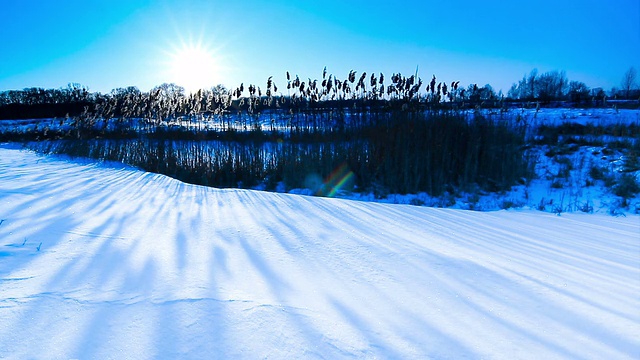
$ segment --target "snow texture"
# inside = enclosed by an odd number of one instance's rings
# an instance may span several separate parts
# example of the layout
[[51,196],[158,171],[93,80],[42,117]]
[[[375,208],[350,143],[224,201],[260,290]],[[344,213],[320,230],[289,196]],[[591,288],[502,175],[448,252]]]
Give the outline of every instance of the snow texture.
[[516,359],[640,359],[640,216],[568,213],[561,216],[529,210],[481,212],[365,202],[243,190],[223,190],[185,184],[168,177],[127,168],[65,161],[54,157],[43,157],[8,146],[0,146],[0,359],[212,358],[335,359],[345,358],[448,359],[477,358]]

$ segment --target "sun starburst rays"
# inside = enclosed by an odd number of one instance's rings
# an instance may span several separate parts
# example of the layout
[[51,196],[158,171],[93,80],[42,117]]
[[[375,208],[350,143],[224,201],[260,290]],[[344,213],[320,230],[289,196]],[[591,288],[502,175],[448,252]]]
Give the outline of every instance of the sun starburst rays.
[[189,37],[184,38],[179,36],[177,41],[165,47],[162,51],[164,79],[168,82],[184,87],[187,92],[194,92],[200,89],[208,89],[222,82],[223,64],[223,51],[221,46],[217,47],[211,42],[203,40],[203,35],[197,38]]

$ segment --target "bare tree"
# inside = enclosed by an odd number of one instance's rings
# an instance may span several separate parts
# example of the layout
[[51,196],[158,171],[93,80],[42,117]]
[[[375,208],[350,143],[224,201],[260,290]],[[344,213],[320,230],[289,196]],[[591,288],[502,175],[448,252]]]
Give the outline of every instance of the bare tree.
[[590,91],[589,87],[584,83],[579,81],[569,81],[569,92],[568,94],[571,101],[578,104],[589,99],[589,95]]
[[625,98],[627,98],[628,100],[631,90],[635,89],[637,85],[636,83],[637,77],[637,72],[635,68],[634,67],[630,67],[625,73],[622,80],[621,85],[623,91],[624,89],[625,93]]

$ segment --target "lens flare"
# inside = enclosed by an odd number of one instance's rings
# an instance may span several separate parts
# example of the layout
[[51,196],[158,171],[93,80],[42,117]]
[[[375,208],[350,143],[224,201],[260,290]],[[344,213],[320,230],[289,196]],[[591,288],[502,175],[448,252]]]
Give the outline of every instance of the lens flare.
[[348,187],[352,186],[352,183],[356,175],[350,170],[346,162],[339,166],[325,179],[324,184],[316,193],[317,195],[322,196],[333,197],[341,190]]

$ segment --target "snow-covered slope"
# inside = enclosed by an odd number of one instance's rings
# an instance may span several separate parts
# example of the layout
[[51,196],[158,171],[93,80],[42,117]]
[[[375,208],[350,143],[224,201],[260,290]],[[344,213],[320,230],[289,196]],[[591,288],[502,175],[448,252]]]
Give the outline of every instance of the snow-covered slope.
[[128,169],[66,162],[0,146],[0,285],[0,358],[92,359],[97,358],[285,358],[518,358],[615,359],[640,358],[640,216],[617,217],[595,214],[551,214],[532,211],[478,212],[362,202],[240,190],[221,190],[184,184],[164,176]]

